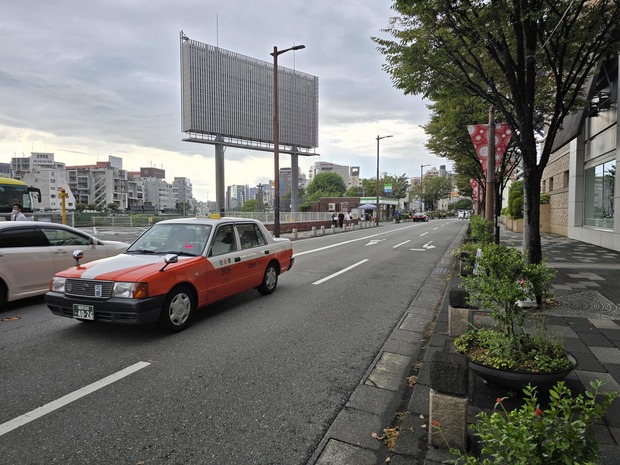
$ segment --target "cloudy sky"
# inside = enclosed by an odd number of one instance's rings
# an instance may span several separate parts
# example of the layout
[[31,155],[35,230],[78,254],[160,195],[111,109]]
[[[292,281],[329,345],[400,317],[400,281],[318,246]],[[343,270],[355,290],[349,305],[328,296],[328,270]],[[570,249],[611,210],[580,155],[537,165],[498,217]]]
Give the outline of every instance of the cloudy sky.
[[[219,0],[56,0],[3,1],[0,22],[0,161],[9,163],[12,156],[27,156],[32,152],[54,152],[55,160],[71,165],[106,161],[109,155],[123,158],[123,168],[133,171],[148,165],[165,169],[169,183],[176,175],[191,178],[197,200],[215,200],[214,146],[182,142],[179,37],[181,29],[190,38],[271,63],[274,45],[281,49],[303,43],[306,49],[281,55],[278,63],[319,77],[319,145],[316,157],[300,157],[300,170],[306,173],[313,162],[324,161],[360,167],[363,178],[376,176],[376,135],[394,135],[381,141],[380,171],[396,175],[419,176],[421,164],[450,164],[425,152],[425,135],[420,126],[429,120],[426,105],[419,97],[407,96],[392,87],[389,76],[381,69],[384,59],[370,38],[382,35],[392,13],[390,0]],[[228,148],[226,152],[226,184],[258,184],[273,179],[273,154]],[[290,166],[290,156],[281,154],[280,167]]]

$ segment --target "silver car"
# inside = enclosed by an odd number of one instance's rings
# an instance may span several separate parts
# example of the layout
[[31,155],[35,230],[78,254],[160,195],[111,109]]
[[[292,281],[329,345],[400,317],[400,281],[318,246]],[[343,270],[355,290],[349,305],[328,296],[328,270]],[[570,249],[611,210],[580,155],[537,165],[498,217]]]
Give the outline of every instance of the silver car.
[[50,280],[54,274],[75,264],[72,254],[77,249],[84,250],[87,261],[114,256],[124,251],[130,245],[122,242],[100,240],[80,230],[60,224],[34,221],[0,222],[0,307],[6,302],[43,294],[48,290]]

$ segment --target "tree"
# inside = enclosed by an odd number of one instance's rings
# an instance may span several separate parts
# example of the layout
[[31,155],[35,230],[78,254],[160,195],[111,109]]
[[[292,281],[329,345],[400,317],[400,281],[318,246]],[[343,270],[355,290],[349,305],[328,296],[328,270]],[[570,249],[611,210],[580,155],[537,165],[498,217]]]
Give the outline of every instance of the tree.
[[113,202],[112,202],[106,205],[106,207],[107,209],[112,211],[113,213],[118,211],[120,207],[119,206],[119,205]]
[[241,211],[246,212],[253,212],[257,210],[257,203],[258,203],[256,199],[251,199],[247,201],[246,201],[241,208]]
[[[499,0],[491,2],[470,1],[450,2],[443,0],[395,0],[393,7],[401,16],[391,19],[387,30],[396,40],[373,38],[386,58],[385,70],[390,74],[396,87],[408,94],[420,94],[433,100],[439,92],[465,92],[478,97],[496,108],[512,128],[515,142],[522,156],[525,196],[523,246],[529,264],[542,262],[539,209],[540,181],[551,154],[554,140],[566,116],[583,108],[585,104],[583,88],[607,54],[617,54],[620,17],[620,3],[616,0]],[[544,127],[545,138],[539,140]]]
[[317,174],[308,186],[307,191],[311,201],[315,201],[322,197],[342,197],[346,190],[346,186],[342,177],[336,173],[330,172],[326,172]]
[[423,200],[427,210],[435,210],[438,201],[449,197],[452,191],[452,184],[449,178],[438,176],[429,176],[424,178],[423,183]]
[[344,196],[347,197],[363,197],[364,195],[364,191],[362,186],[352,186],[345,192]]

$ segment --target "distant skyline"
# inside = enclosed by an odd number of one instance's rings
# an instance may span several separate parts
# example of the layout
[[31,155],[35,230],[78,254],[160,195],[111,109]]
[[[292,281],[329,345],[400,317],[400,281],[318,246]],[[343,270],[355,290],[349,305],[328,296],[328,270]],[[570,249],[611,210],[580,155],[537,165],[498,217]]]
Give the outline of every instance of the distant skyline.
[[[390,1],[369,0],[329,2],[321,0],[312,3],[265,0],[250,3],[233,0],[224,3],[207,0],[104,2],[99,0],[54,2],[26,0],[4,4],[0,22],[3,38],[0,51],[0,161],[8,163],[13,156],[29,156],[31,152],[53,152],[56,160],[71,165],[106,161],[109,155],[123,158],[123,168],[134,172],[147,165],[165,169],[168,182],[175,177],[188,177],[192,182],[197,200],[215,200],[214,146],[182,142],[181,125],[179,31],[183,30],[190,38],[271,63],[273,46],[283,48],[302,43],[307,48],[279,56],[279,65],[299,70],[319,77],[319,157],[299,157],[300,170],[306,174],[312,162],[321,161],[359,167],[362,179],[376,176],[376,135],[394,135],[380,142],[380,172],[418,177],[421,163],[451,168],[451,161],[430,155],[424,147],[427,138],[421,126],[428,122],[429,114],[424,101],[393,88],[389,77],[381,68],[384,60],[370,36],[383,36],[392,12]],[[266,183],[274,177],[273,153],[226,148],[225,185]],[[290,167],[290,156],[281,154],[280,167]]]

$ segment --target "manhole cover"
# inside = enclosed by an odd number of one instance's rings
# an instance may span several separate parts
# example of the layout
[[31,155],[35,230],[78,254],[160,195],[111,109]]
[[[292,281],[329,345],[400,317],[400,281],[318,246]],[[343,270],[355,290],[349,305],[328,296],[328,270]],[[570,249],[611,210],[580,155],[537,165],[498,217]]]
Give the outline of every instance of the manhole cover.
[[596,291],[590,290],[571,290],[555,289],[553,292],[556,305],[545,309],[545,314],[556,316],[564,316],[595,319],[620,319],[620,308],[612,302]]

